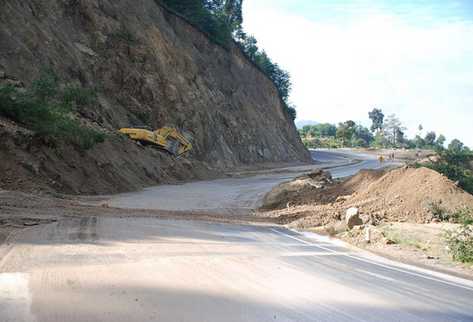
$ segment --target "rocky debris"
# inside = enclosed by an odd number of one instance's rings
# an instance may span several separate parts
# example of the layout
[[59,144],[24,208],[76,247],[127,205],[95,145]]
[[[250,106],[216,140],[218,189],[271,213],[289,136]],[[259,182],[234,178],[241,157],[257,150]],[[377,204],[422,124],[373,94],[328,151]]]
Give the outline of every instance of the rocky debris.
[[353,208],[349,208],[346,212],[345,221],[348,228],[348,229],[352,229],[356,226],[360,226],[363,225],[363,222],[359,216],[359,209],[355,207],[351,207]]

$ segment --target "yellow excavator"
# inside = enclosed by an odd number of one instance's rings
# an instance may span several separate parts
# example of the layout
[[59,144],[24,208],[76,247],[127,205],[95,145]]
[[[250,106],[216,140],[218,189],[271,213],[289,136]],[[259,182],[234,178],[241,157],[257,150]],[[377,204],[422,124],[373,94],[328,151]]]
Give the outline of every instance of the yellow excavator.
[[166,151],[175,156],[179,157],[188,152],[192,149],[191,136],[189,133],[180,133],[177,129],[169,127],[164,127],[153,131],[143,128],[123,128],[118,131],[141,143],[154,145]]

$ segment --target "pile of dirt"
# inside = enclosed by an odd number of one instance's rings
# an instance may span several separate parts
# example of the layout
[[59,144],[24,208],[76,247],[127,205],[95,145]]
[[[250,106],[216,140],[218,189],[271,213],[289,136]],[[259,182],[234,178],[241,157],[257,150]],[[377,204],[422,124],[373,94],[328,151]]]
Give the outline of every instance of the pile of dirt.
[[[273,188],[271,192],[266,195],[263,201],[262,209],[270,210],[271,209],[279,209],[287,207],[290,205],[301,204],[305,202],[309,198],[313,198],[317,193],[317,192],[333,183],[330,173],[322,170],[317,170],[306,175],[300,176],[289,182],[284,182]],[[322,199],[322,196],[318,197]]]
[[[366,170],[343,182],[335,183],[324,189],[320,189],[314,193],[304,193],[304,199],[298,199],[298,204],[294,206],[262,213],[259,215],[271,217],[281,223],[293,222],[293,225],[300,227],[312,227],[325,225],[339,221],[345,218],[346,211],[351,208],[357,208],[360,215],[367,222],[377,224],[381,222],[402,222],[425,223],[433,221],[432,204],[438,205],[446,212],[452,213],[459,209],[468,208],[473,208],[473,195],[468,194],[444,176],[430,169],[405,167],[388,171]],[[291,200],[284,200],[279,204],[287,204]],[[278,194],[284,196],[283,192]]]

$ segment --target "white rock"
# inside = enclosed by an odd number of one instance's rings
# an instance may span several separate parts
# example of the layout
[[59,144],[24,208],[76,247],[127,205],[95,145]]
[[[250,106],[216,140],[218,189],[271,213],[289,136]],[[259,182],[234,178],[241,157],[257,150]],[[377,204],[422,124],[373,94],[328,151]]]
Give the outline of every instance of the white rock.
[[359,212],[358,208],[354,207],[350,208],[346,211],[345,223],[346,222],[348,229],[351,229],[356,226],[360,226],[363,225],[363,222],[359,216]]

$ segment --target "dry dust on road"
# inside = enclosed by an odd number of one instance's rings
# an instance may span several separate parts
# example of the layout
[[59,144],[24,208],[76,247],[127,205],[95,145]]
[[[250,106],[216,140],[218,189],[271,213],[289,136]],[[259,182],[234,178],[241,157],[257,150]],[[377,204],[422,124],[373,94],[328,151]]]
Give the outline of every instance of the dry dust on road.
[[14,249],[2,262],[0,278],[0,309],[2,321],[29,322],[98,322],[159,321],[163,322],[284,321],[471,321],[473,317],[471,302],[473,286],[419,272],[375,262],[340,246],[321,240],[312,241],[281,228],[220,224],[189,221],[160,220],[152,218],[91,218],[72,218],[26,231],[18,238]]
[[200,211],[212,213],[239,214],[246,214],[261,206],[263,197],[275,186],[283,182],[291,180],[300,175],[321,168],[325,169],[331,173],[334,178],[344,177],[353,175],[362,169],[374,169],[391,165],[390,163],[380,164],[375,156],[357,153],[353,153],[349,151],[337,152],[318,150],[312,151],[313,159],[319,162],[315,165],[303,166],[281,169],[274,171],[265,171],[256,175],[242,177],[193,182],[177,185],[164,185],[147,188],[141,191],[112,196],[104,203],[112,207],[135,209],[153,209],[177,211]]

